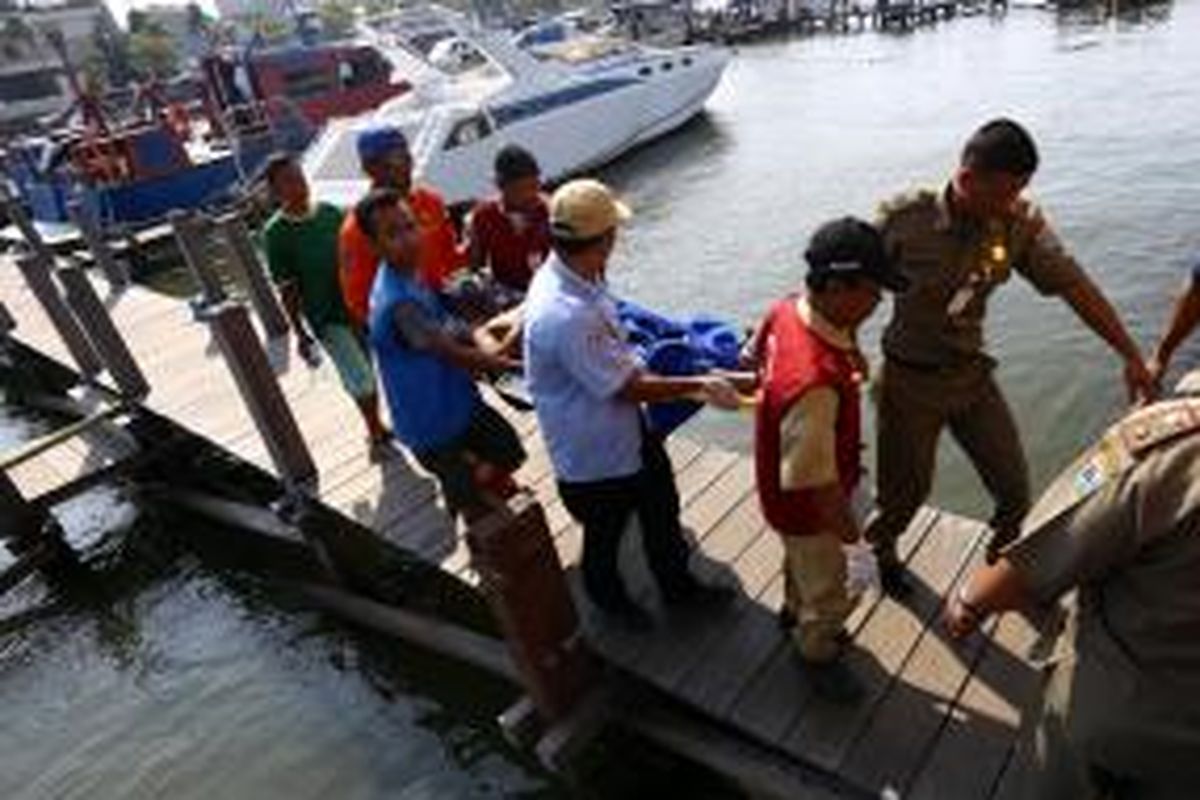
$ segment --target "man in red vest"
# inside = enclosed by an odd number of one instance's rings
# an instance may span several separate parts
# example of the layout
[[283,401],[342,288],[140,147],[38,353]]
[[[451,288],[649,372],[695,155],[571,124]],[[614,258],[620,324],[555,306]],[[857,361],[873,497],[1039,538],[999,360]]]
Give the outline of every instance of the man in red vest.
[[780,618],[791,622],[792,635],[816,691],[831,700],[850,704],[861,696],[861,686],[840,658],[846,638],[843,625],[855,602],[846,589],[847,567],[843,545],[857,541],[862,533],[850,503],[861,474],[860,385],[866,377],[866,362],[856,345],[856,330],[878,306],[882,290],[903,291],[907,280],[894,270],[879,233],[868,223],[848,217],[825,224],[813,236],[805,255],[809,266],[806,294],[789,296],[774,304],[759,328],[751,348],[761,387],[756,417],[755,449],[757,485],[764,518],[784,538],[785,607]]

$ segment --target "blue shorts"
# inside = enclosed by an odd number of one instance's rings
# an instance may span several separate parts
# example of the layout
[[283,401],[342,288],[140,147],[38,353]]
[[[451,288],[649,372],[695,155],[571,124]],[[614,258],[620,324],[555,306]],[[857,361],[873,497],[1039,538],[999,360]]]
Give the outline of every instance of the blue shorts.
[[356,400],[361,400],[377,393],[375,373],[364,343],[348,324],[336,324],[323,327],[318,338],[336,369],[342,384],[348,394]]

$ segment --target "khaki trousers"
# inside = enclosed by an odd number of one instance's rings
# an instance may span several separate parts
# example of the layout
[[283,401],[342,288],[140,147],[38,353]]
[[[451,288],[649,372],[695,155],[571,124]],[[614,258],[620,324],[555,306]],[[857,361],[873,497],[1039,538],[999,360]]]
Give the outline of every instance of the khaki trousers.
[[877,514],[865,533],[883,560],[894,558],[895,544],[931,491],[938,442],[943,428],[947,429],[966,453],[994,501],[993,529],[1014,535],[1030,506],[1030,490],[1027,464],[1013,416],[986,363],[933,372],[903,366],[886,359],[879,378],[877,414]]
[[797,621],[792,637],[802,657],[811,662],[828,662],[838,657],[840,651],[839,634],[858,600],[849,596],[846,589],[847,565],[841,541],[831,534],[815,534],[807,536],[784,536],[785,605]]

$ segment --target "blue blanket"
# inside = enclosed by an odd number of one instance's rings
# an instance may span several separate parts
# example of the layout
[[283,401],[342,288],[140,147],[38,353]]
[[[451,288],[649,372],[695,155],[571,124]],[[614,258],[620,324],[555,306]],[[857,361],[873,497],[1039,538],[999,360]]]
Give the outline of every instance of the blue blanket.
[[[657,374],[675,376],[699,374],[714,369],[737,369],[743,337],[736,327],[714,318],[702,315],[682,320],[673,320],[627,301],[619,301],[618,313],[629,340],[648,369]],[[702,404],[689,401],[651,404],[647,410],[648,423],[653,432],[666,437],[700,410]]]

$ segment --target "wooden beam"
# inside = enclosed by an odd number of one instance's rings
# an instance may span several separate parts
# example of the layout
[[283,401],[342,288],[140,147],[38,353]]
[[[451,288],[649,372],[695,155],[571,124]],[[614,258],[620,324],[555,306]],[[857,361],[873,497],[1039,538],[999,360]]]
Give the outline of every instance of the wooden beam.
[[415,645],[484,670],[519,686],[520,676],[502,642],[456,625],[352,594],[344,590],[311,583],[290,583],[303,597],[318,606],[364,626],[402,639]]
[[31,550],[22,554],[13,565],[0,572],[0,596],[17,585],[40,568],[55,558],[55,549],[48,540],[36,544]]
[[46,451],[69,440],[106,421],[127,411],[126,406],[118,405],[103,410],[30,441],[7,453],[0,455],[0,472],[8,471]]
[[543,723],[531,698],[527,695],[523,695],[520,699],[497,717],[497,722],[506,740],[516,748],[531,748],[544,732]]
[[18,257],[16,262],[29,288],[34,295],[73,358],[81,376],[86,380],[92,379],[103,369],[103,365],[93,346],[63,298],[51,275],[52,259],[36,254]]
[[673,711],[658,702],[639,702],[635,708],[624,710],[612,721],[666,749],[721,774],[750,791],[754,797],[775,800],[829,800],[851,798],[862,800],[878,800],[879,795],[848,785],[819,770],[807,768],[788,756],[751,743],[744,737],[685,714]]
[[66,300],[113,380],[124,396],[139,400],[144,399],[150,392],[150,385],[105,305],[98,296],[94,287],[82,267],[75,263],[69,263],[57,271],[57,277],[64,291]]

